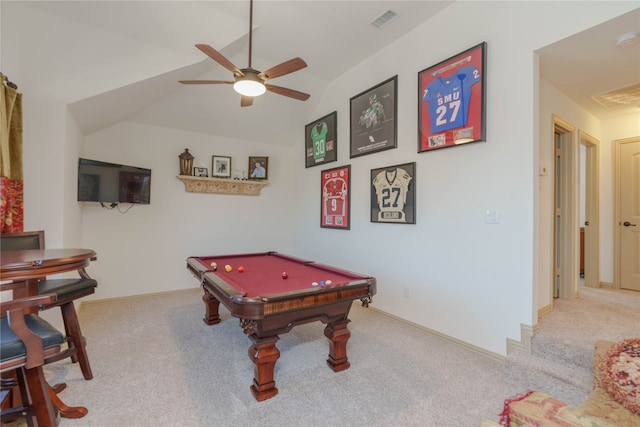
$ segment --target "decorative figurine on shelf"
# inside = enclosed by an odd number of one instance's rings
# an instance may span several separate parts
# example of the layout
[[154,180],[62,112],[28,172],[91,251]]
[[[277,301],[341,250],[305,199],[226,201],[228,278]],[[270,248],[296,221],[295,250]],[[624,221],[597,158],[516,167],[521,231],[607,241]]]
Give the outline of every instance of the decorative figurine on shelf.
[[185,148],[185,151],[179,156],[180,162],[180,175],[192,175],[193,168],[193,164],[194,156],[190,154],[188,149]]

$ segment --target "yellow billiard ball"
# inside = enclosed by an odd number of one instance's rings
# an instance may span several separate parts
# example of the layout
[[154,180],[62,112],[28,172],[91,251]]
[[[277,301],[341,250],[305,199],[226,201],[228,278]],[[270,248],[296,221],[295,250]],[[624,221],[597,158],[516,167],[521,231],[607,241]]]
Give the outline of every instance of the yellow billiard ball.
[[227,264],[226,266],[225,264],[225,271],[227,272],[231,272],[233,270],[232,266]]

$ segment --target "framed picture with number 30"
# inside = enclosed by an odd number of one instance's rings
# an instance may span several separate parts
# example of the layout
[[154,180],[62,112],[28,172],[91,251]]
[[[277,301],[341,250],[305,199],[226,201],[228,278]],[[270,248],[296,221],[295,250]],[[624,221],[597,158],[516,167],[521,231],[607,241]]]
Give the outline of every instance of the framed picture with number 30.
[[335,111],[305,126],[305,167],[307,168],[335,161],[337,160],[337,138],[336,134],[337,122],[337,112]]

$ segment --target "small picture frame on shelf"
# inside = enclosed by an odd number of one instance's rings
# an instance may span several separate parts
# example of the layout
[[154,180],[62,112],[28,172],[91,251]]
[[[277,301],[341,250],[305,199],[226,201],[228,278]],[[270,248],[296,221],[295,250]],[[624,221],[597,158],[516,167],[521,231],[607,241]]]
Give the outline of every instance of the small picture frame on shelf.
[[219,178],[231,178],[231,157],[226,156],[222,156],[212,155],[212,172],[211,176]]
[[250,156],[248,168],[249,172],[249,179],[254,180],[266,180],[268,177],[268,157],[262,156]]
[[194,168],[193,176],[200,177],[208,177],[208,172],[207,168],[201,167],[194,167]]

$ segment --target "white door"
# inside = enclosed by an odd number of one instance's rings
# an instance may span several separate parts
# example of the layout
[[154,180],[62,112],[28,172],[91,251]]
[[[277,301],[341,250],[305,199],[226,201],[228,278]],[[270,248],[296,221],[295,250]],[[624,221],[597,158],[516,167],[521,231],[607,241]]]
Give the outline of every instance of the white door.
[[620,212],[618,225],[620,236],[619,240],[620,274],[620,288],[640,291],[640,138],[635,138],[619,144],[619,200]]

